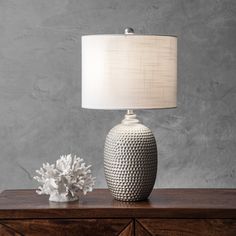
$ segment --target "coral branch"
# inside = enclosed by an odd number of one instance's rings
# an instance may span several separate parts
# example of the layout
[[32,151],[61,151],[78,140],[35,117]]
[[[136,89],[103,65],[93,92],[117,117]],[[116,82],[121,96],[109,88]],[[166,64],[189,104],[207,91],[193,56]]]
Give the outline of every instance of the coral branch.
[[91,165],[86,166],[83,159],[75,155],[73,158],[71,154],[67,155],[63,155],[57,160],[55,164],[50,165],[49,163],[44,164],[39,170],[36,170],[36,173],[40,176],[35,176],[34,179],[39,182],[43,186],[40,186],[36,192],[39,194],[46,194],[50,195],[50,200],[55,201],[70,201],[78,199],[78,194],[81,190],[84,195],[92,191],[95,183],[95,178],[91,174]]

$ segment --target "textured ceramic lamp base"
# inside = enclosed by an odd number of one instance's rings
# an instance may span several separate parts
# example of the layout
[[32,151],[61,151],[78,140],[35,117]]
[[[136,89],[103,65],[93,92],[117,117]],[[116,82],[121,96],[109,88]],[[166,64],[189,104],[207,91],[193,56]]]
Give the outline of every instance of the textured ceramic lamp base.
[[155,138],[150,129],[143,125],[136,119],[136,115],[131,113],[126,115],[122,123],[112,128],[108,134],[105,142],[104,159],[105,176],[109,188],[114,198],[123,201],[139,201],[147,199],[153,188],[155,182],[157,170],[157,150]]

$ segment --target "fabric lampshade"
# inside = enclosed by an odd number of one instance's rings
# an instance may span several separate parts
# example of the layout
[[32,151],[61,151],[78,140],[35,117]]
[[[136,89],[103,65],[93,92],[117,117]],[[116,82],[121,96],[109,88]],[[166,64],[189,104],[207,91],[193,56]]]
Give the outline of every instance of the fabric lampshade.
[[140,35],[90,35],[82,36],[82,107],[96,109],[144,109],[167,108],[176,107],[177,81],[177,38],[173,36]]

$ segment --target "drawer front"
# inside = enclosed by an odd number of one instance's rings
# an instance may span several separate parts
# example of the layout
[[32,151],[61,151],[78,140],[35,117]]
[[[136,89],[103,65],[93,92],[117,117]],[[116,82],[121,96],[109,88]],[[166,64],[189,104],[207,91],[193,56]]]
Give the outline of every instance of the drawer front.
[[41,235],[50,236],[94,236],[109,236],[116,235],[125,236],[129,236],[133,235],[133,223],[131,219],[72,219],[67,220],[65,219],[60,219],[48,220],[10,220],[0,221],[0,236],[20,235],[31,236],[43,236]]
[[138,219],[135,223],[135,236],[148,236],[152,235],[163,236],[236,236],[236,219]]

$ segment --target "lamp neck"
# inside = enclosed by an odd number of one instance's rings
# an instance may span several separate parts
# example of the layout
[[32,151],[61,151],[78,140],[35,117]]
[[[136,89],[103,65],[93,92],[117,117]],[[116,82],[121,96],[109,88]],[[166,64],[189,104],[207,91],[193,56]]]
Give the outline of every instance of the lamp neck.
[[129,125],[140,123],[138,119],[136,119],[136,114],[134,114],[133,110],[127,110],[127,112],[124,119],[122,120],[122,124]]
[[126,115],[134,115],[134,114],[133,110],[129,109],[128,108]]

